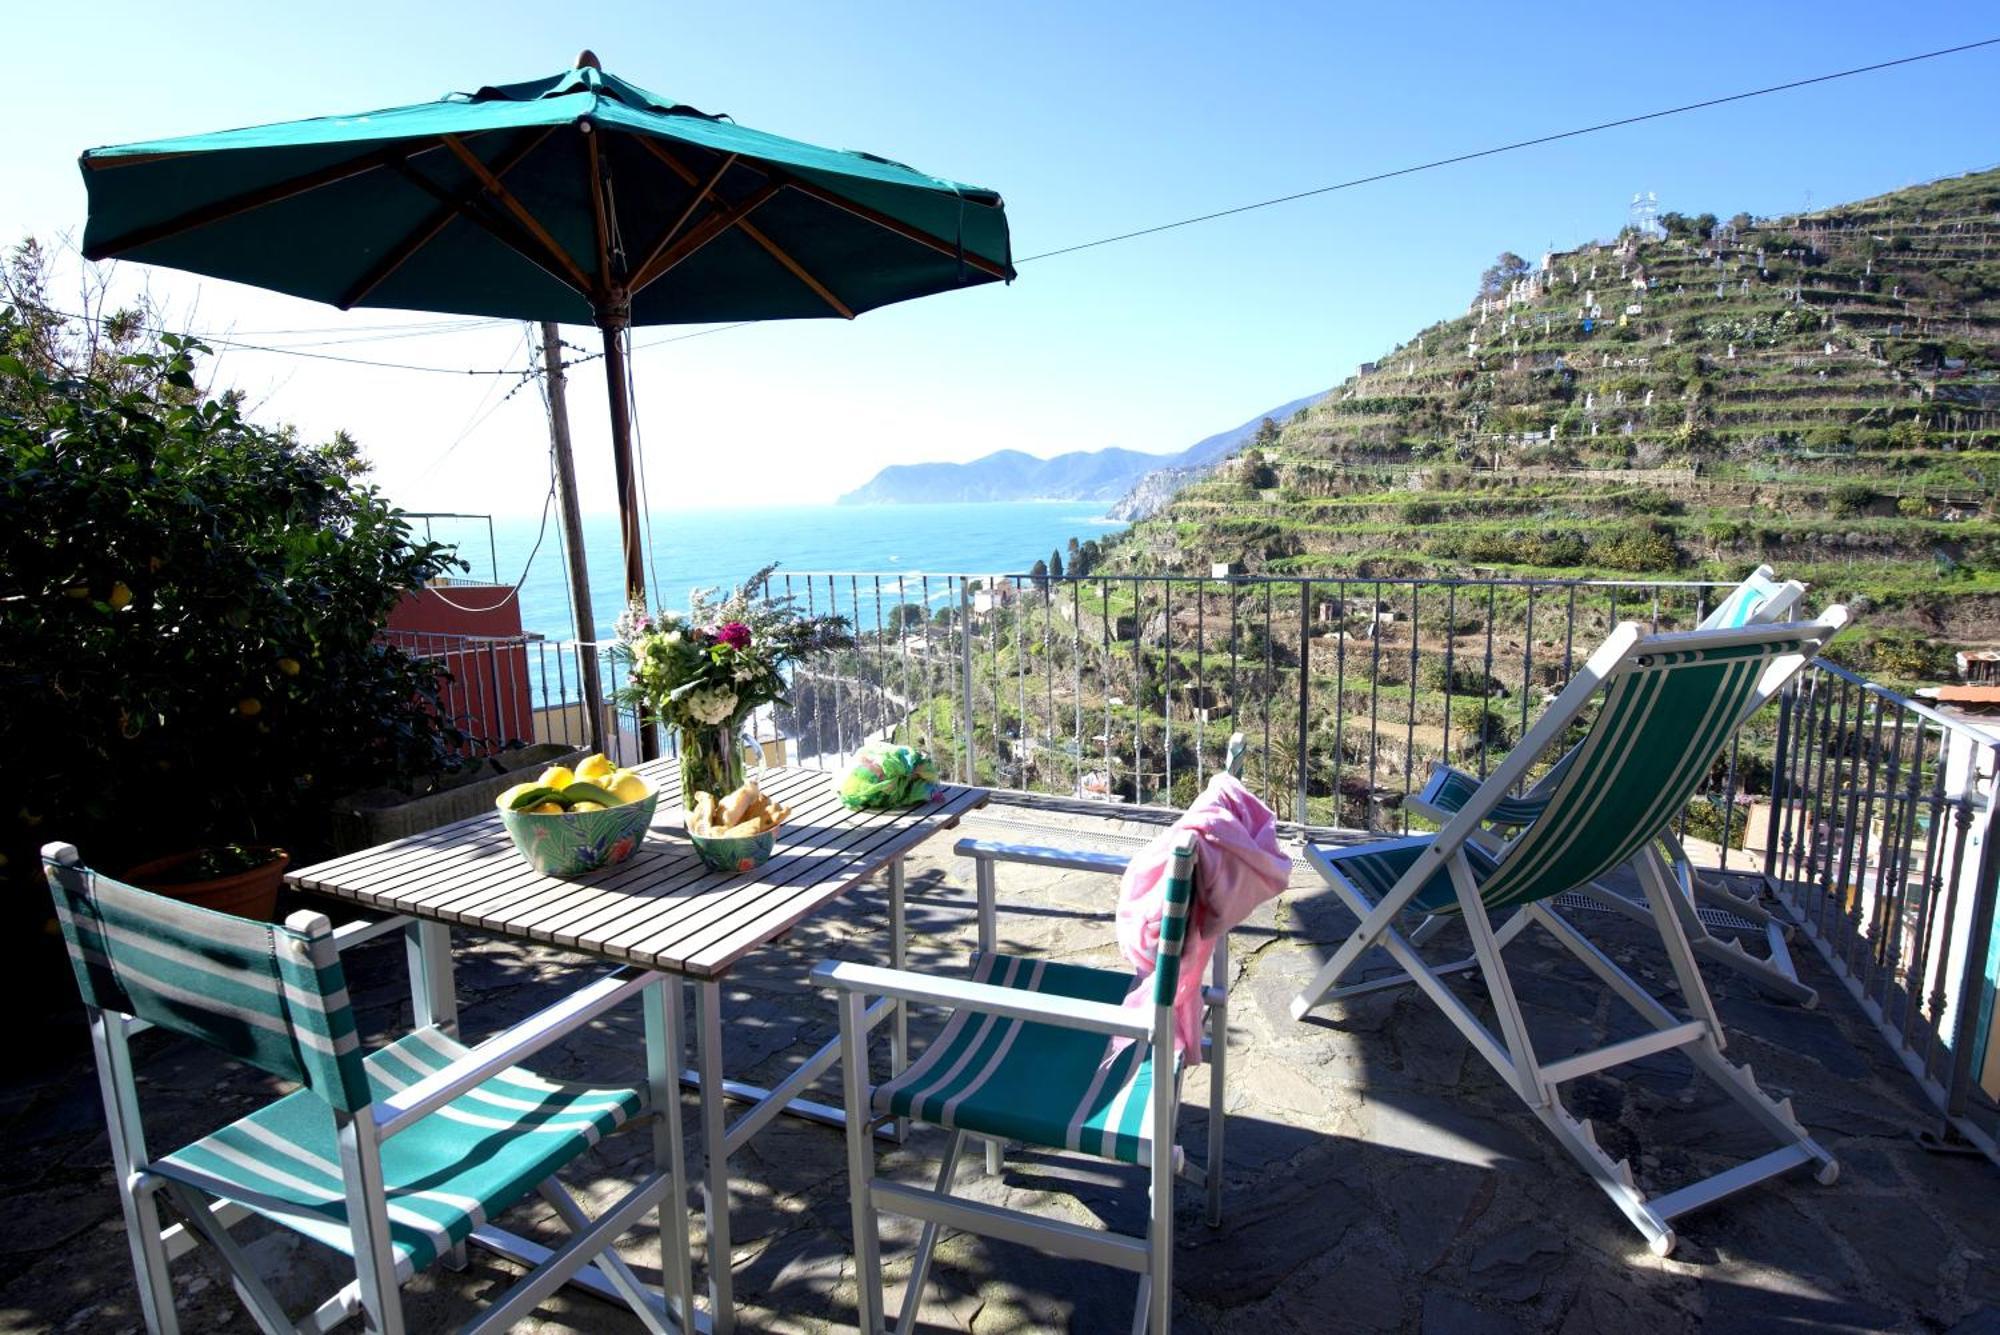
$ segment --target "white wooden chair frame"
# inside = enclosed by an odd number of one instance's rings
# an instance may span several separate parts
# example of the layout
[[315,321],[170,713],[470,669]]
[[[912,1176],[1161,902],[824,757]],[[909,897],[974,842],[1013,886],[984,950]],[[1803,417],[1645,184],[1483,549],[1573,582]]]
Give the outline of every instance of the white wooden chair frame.
[[[1719,880],[1699,875],[1678,835],[1670,827],[1659,834],[1676,894],[1672,907],[1695,954],[1746,976],[1763,991],[1810,1009],[1817,1005],[1817,991],[1800,980],[1788,945],[1791,929],[1754,899],[1736,893]],[[1696,629],[1714,629],[1712,623],[1740,595],[1770,590],[1742,624],[1773,624],[1789,618],[1807,590],[1798,580],[1779,583],[1768,563],[1755,569]],[[1739,941],[1716,937],[1698,915],[1697,904],[1704,901],[1755,925],[1765,937],[1768,956],[1753,956]],[[1596,881],[1577,889],[1610,911],[1641,925],[1651,925],[1650,908]],[[1410,811],[1443,825],[1456,813],[1429,800],[1445,774],[1442,766],[1422,791],[1405,800]],[[1522,794],[1529,800],[1546,799],[1561,777],[1560,762]],[[1484,829],[1476,838],[1493,851],[1505,842]],[[1519,828],[1503,814],[1488,822],[1503,828]]]
[[[684,1184],[660,1168],[682,1137],[679,1083],[668,1054],[680,1052],[678,1007],[668,1004],[665,975],[616,970],[484,1041],[441,1070],[352,1115],[328,1108],[334,1118],[357,1276],[296,1322],[287,1316],[230,1230],[253,1213],[246,1206],[179,1167],[155,1163],[146,1146],[130,1039],[153,1025],[129,1014],[87,1006],[119,1194],[146,1327],[157,1335],[176,1335],[180,1328],[169,1274],[170,1263],[205,1242],[218,1251],[245,1311],[264,1334],[325,1332],[358,1314],[377,1335],[402,1335],[399,1263],[392,1251],[379,1145],[478,1086],[633,998],[643,1001],[648,1059],[648,1102],[625,1126],[651,1119],[656,1169],[592,1220],[554,1175],[536,1187],[571,1235],[560,1247],[549,1249],[489,1224],[476,1228],[471,1240],[525,1263],[530,1270],[462,1330],[481,1334],[508,1329],[564,1284],[572,1283],[630,1309],[646,1330],[660,1334],[687,1329],[681,1315],[694,1312]],[[402,927],[407,931],[419,1027],[434,1023],[448,1034],[456,1031],[455,1012],[431,1015],[423,984],[442,934],[420,934],[407,918],[349,924],[336,932],[322,914],[301,910],[285,920],[289,929],[343,947]],[[617,1238],[656,1210],[671,1301],[645,1286],[613,1248]],[[75,847],[53,843],[42,851],[49,862],[81,867]],[[465,1263],[463,1245],[440,1254],[437,1263],[459,1270]],[[160,1198],[170,1201],[185,1222],[162,1227]],[[263,1214],[284,1215],[287,1203],[265,1199]],[[692,1330],[708,1325],[698,1312]]]
[[[1798,1122],[1788,1100],[1773,1100],[1758,1087],[1750,1068],[1724,1059],[1725,1033],[1695,961],[1676,903],[1684,903],[1654,839],[1631,858],[1648,900],[1647,916],[1659,935],[1691,1019],[1681,1020],[1551,908],[1548,897],[1526,902],[1496,929],[1465,850],[1483,843],[1504,857],[1509,844],[1492,842],[1481,826],[1537,759],[1583,716],[1601,686],[1651,652],[1736,646],[1803,636],[1803,650],[1771,660],[1738,724],[1770,699],[1849,618],[1837,605],[1815,623],[1648,636],[1636,622],[1622,625],[1603,643],[1518,745],[1438,834],[1408,841],[1425,849],[1385,895],[1373,902],[1334,869],[1340,853],[1309,845],[1306,856],[1360,922],[1290,1007],[1296,1019],[1326,1001],[1411,982],[1425,993],[1620,1209],[1659,1256],[1673,1250],[1675,1218],[1793,1168],[1812,1163],[1822,1184],[1835,1179],[1838,1165]],[[1780,1148],[1659,1196],[1641,1190],[1626,1160],[1613,1160],[1598,1144],[1590,1125],[1567,1112],[1558,1093],[1563,1083],[1656,1053],[1679,1049],[1780,1143]],[[1502,953],[1531,923],[1538,924],[1651,1026],[1648,1033],[1557,1060],[1538,1058]],[[1442,867],[1447,870],[1474,951],[1470,957],[1433,965],[1418,952],[1448,920],[1433,914],[1407,935],[1396,927],[1397,918]],[[1496,1017],[1497,1035],[1444,983],[1445,974],[1477,969]],[[1399,971],[1344,988],[1338,983],[1369,950],[1385,949]]]

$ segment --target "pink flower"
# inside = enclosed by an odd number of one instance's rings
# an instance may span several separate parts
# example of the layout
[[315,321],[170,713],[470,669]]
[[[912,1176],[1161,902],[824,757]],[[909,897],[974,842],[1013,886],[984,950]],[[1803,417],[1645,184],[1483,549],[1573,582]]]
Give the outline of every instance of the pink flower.
[[746,650],[751,643],[752,633],[747,625],[738,621],[733,621],[716,628],[715,635],[718,640],[738,650]]

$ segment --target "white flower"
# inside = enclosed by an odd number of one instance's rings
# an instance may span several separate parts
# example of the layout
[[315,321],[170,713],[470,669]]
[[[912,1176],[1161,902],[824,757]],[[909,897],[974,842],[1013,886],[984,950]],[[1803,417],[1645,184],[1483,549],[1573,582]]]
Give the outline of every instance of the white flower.
[[681,643],[683,639],[683,633],[677,629],[666,633],[663,638],[663,642],[669,646],[677,645]]
[[711,725],[723,723],[735,713],[738,697],[734,692],[718,687],[711,687],[690,692],[684,699],[684,704],[689,713],[699,721]]
[[733,674],[734,682],[741,683],[751,681],[757,674],[755,669],[748,667],[738,667]]

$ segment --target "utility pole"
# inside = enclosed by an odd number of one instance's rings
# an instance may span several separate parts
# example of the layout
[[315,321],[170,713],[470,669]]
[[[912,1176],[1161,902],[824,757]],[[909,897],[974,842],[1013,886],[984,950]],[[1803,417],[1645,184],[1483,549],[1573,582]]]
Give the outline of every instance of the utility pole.
[[575,615],[575,636],[580,648],[579,666],[589,743],[593,752],[604,752],[603,720],[604,713],[594,621],[568,419],[560,337],[555,322],[540,323],[550,420],[551,445],[555,460],[558,495]]

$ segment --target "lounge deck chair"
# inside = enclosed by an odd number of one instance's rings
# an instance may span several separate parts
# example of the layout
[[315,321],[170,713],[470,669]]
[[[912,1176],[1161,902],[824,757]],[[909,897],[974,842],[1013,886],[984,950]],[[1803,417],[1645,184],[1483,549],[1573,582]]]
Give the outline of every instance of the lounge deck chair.
[[[572,1234],[490,1304],[466,1330],[506,1330],[565,1282],[582,1282],[624,1301],[649,1331],[673,1330],[692,1311],[681,1184],[657,1169],[591,1220],[554,1175],[606,1135],[655,1111],[655,1155],[680,1134],[677,1083],[665,1053],[678,1050],[675,1008],[666,1003],[660,975],[612,975],[473,1048],[428,1024],[364,1056],[330,923],[319,913],[297,912],[281,927],[183,904],[90,872],[69,844],[44,847],[45,868],[91,1026],[121,1203],[146,1325],[156,1334],[179,1330],[168,1263],[201,1242],[215,1248],[257,1330],[325,1331],[358,1314],[373,1332],[403,1332],[400,1285],[434,1264],[462,1265],[465,1244],[488,1239],[491,1219],[538,1192]],[[173,1152],[154,1157],[147,1148],[129,1037],[157,1025],[303,1087]],[[643,998],[658,1057],[646,1085],[593,1085],[547,1081],[518,1062],[620,1003]],[[251,1212],[352,1257],[357,1277],[296,1322],[285,1313],[230,1228]],[[671,1307],[648,1293],[611,1244],[654,1211],[661,1213]],[[162,1229],[163,1203],[183,1221]]]
[[[1672,1250],[1676,1217],[1792,1168],[1815,1164],[1821,1182],[1833,1181],[1837,1165],[1798,1122],[1789,1104],[1764,1094],[1749,1069],[1724,1059],[1726,1037],[1685,933],[1658,838],[1741,723],[1779,691],[1848,620],[1844,608],[1832,607],[1816,621],[1650,636],[1635,622],[1620,626],[1597,650],[1517,747],[1436,834],[1337,848],[1308,847],[1308,858],[1361,922],[1291,1005],[1295,1018],[1332,997],[1412,982],[1430,997],[1662,1256]],[[1669,1050],[1681,1050],[1780,1144],[1777,1150],[1658,1196],[1641,1189],[1626,1161],[1613,1159],[1599,1146],[1589,1125],[1566,1111],[1559,1090],[1568,1081]],[[1587,1052],[1548,1061],[1538,1056],[1506,967],[1504,948],[1532,923],[1540,925],[1646,1022],[1647,1031]],[[1629,863],[1635,867],[1689,1018],[1678,1017],[1552,909],[1553,898]],[[1583,721],[1599,695],[1602,701],[1536,815],[1508,842],[1482,840],[1482,828],[1537,759]],[[1472,942],[1472,956],[1442,965],[1427,962],[1419,951],[1455,916]],[[1444,974],[1478,969],[1496,1025],[1492,1028],[1444,982]],[[1394,975],[1335,991],[1367,951],[1380,947],[1399,967]],[[1407,936],[1397,924],[1406,913],[1429,915]],[[1494,917],[1512,914],[1496,931]]]
[[[1132,1330],[1164,1335],[1171,1328],[1174,1183],[1179,1177],[1205,1187],[1208,1223],[1221,1221],[1228,961],[1227,938],[1216,942],[1205,1000],[1203,1048],[1209,1059],[1207,1163],[1191,1165],[1175,1142],[1183,1066],[1176,1053],[1174,1007],[1187,916],[1195,894],[1194,834],[1177,845],[1169,875],[1150,1009],[1136,1011],[1121,1004],[1134,983],[1131,972],[999,954],[993,944],[993,863],[1003,861],[1119,874],[1127,858],[966,840],[957,847],[979,867],[980,948],[970,982],[850,963],[824,962],[813,970],[816,983],[838,990],[861,1332],[874,1335],[884,1328],[877,1216],[882,1209],[925,1221],[895,1332],[913,1332],[933,1251],[945,1226],[1136,1271],[1140,1276]],[[998,1168],[997,1145],[1013,1142],[1148,1167],[1151,1219],[1145,1237],[1095,1229],[955,1197],[951,1191],[967,1136],[987,1140],[990,1170]],[[907,1071],[878,1086],[869,1083],[866,1001],[871,995],[951,1007],[945,1026]],[[933,1190],[875,1181],[872,1123],[904,1118],[948,1128],[951,1134]],[[1229,743],[1226,768],[1240,774],[1244,740],[1237,734]]]
[[[1800,981],[1788,947],[1789,929],[1753,898],[1734,893],[1722,882],[1699,875],[1671,825],[1660,836],[1678,893],[1672,905],[1696,954],[1747,976],[1766,992],[1810,1008],[1818,1003],[1815,990]],[[1791,615],[1806,590],[1798,581],[1779,582],[1770,566],[1759,566],[1696,625],[1697,630],[1727,629],[1781,621]],[[1434,767],[1424,788],[1406,803],[1413,813],[1441,823],[1457,813],[1483,782],[1468,772],[1441,763]],[[1527,825],[1543,810],[1563,775],[1567,754],[1528,791],[1498,801],[1488,816],[1488,825],[1510,829]],[[1736,941],[1715,937],[1698,912],[1702,901],[1747,923],[1765,936],[1767,955],[1752,955]],[[1577,888],[1606,908],[1641,924],[1649,921],[1647,907],[1597,882]]]

